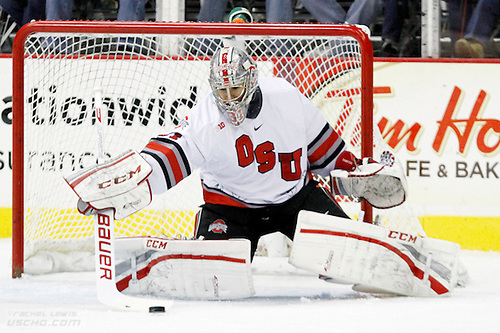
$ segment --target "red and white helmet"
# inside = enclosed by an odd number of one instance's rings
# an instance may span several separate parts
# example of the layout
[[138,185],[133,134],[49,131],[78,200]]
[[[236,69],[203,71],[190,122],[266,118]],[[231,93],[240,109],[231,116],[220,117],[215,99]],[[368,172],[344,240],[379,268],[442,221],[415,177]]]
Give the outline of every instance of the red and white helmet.
[[[258,86],[258,73],[256,64],[250,56],[245,51],[232,47],[225,47],[218,50],[214,55],[210,64],[210,69],[209,82],[217,105],[222,114],[235,126],[239,126],[245,119],[248,112],[248,106]],[[238,96],[234,96],[229,93],[228,89],[242,87],[241,92]],[[225,90],[228,90],[225,99],[220,92]],[[226,97],[231,95],[231,99]]]

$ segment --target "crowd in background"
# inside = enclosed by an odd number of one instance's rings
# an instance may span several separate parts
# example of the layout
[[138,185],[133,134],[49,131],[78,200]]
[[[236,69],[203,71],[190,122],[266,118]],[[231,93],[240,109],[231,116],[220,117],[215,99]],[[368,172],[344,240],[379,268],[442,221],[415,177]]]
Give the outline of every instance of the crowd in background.
[[[250,5],[257,4],[266,8],[257,21],[264,21],[276,23],[299,22],[305,18],[309,22],[362,24],[370,27],[373,36],[375,56],[395,56],[420,57],[420,32],[421,0],[356,0],[348,1],[326,0],[258,0],[248,1],[218,0],[186,1],[186,20],[216,22],[227,20],[227,15],[234,5]],[[441,2],[443,10],[441,33],[448,46],[443,48],[442,56],[473,58],[498,57],[500,53],[495,41],[500,29],[500,0],[446,0]],[[86,19],[97,19],[131,21],[147,20],[146,11],[148,5],[152,11],[154,20],[155,0],[149,0],[0,0],[0,5],[2,12],[1,22],[3,26],[3,34],[7,31],[7,18],[18,27],[32,20],[46,19],[51,20]],[[9,46],[4,35],[2,41],[2,52],[9,52]],[[194,16],[187,13],[195,10]]]

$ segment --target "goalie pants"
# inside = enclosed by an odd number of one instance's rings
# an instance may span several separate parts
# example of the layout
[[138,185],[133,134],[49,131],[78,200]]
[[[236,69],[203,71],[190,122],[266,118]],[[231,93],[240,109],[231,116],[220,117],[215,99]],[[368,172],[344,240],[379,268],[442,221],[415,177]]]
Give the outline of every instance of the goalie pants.
[[299,210],[307,210],[347,218],[349,218],[329,193],[315,181],[310,181],[305,187],[289,200],[281,204],[272,205],[261,208],[245,208],[207,203],[202,206],[201,212],[197,215],[196,238],[201,236],[205,239],[214,240],[237,238],[244,238],[251,241],[251,254],[253,258],[260,236],[279,231],[292,240],[295,231]]

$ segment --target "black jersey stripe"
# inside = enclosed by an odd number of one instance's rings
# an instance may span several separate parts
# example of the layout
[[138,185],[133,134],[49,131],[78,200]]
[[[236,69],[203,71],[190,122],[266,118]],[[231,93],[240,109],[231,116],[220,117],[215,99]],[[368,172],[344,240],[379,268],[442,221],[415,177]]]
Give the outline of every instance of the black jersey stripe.
[[[331,127],[328,123],[327,123],[316,137],[307,147],[308,151],[310,151],[320,140],[324,140],[324,138],[323,138],[328,131]],[[328,135],[327,136],[328,138]]]
[[182,148],[178,143],[173,140],[163,137],[157,137],[152,140],[156,140],[164,143],[169,144],[175,147],[181,158],[183,163],[186,168],[187,175],[191,174],[192,173],[190,165],[186,155],[185,154]]
[[343,141],[341,141],[341,142],[337,148],[325,159],[324,160],[322,163],[313,165],[311,166],[311,170],[323,169],[324,168],[328,166],[333,160],[337,158],[340,153],[341,153],[345,146],[345,142]]

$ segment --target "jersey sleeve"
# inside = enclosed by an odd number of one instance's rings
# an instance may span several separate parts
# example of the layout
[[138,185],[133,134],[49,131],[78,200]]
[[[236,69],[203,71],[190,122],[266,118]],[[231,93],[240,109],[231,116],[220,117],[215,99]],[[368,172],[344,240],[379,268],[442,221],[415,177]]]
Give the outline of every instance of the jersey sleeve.
[[324,177],[328,176],[330,171],[334,169],[339,156],[345,151],[346,145],[344,141],[341,137],[326,120],[321,111],[314,106],[308,99],[304,97],[305,101],[303,102],[306,110],[306,133],[308,141],[307,151],[310,170],[314,173]]
[[151,139],[141,152],[141,154],[152,167],[153,171],[148,178],[153,194],[162,193],[171,188],[190,175],[193,170],[203,163],[203,157],[197,147],[197,143],[187,122],[187,120],[183,120],[184,124],[172,132],[165,135],[160,135]]

